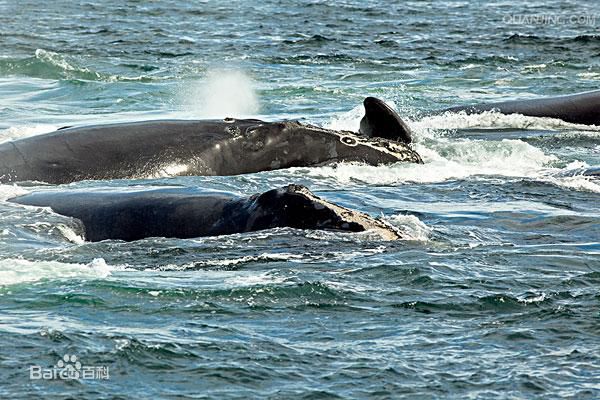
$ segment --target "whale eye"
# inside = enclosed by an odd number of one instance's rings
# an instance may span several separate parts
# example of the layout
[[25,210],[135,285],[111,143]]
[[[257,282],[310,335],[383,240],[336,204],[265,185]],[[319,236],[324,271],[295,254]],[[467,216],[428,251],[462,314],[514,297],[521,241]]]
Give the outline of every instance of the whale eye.
[[349,146],[356,146],[357,144],[357,143],[356,139],[348,136],[344,136],[340,138],[341,142]]

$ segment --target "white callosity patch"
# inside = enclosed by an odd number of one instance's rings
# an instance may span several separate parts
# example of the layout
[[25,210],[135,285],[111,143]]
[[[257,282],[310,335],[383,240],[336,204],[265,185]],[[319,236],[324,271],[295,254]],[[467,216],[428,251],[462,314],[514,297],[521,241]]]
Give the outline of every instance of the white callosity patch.
[[[366,146],[375,149],[379,152],[391,155],[399,161],[419,162],[421,160],[417,152],[409,145],[402,143],[379,138],[371,138],[358,135],[354,132],[327,128],[322,128],[311,125],[306,125],[312,130],[317,131],[321,131],[329,135],[337,135],[340,141],[348,146],[354,147],[360,145]],[[296,123],[288,122],[290,125],[290,129],[293,129]]]
[[403,239],[403,235],[392,225],[382,220],[372,218],[365,214],[348,209],[326,201],[316,196],[305,187],[301,187],[297,186],[293,192],[303,195],[317,207],[320,205],[331,210],[343,221],[348,224],[355,223],[361,226],[366,230],[372,231],[378,234],[383,240],[392,240]]

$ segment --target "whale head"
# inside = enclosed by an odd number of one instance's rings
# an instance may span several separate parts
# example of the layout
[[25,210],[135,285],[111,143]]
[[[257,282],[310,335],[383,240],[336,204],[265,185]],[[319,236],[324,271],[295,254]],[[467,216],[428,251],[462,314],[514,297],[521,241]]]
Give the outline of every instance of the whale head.
[[360,133],[369,137],[379,137],[408,144],[412,143],[412,133],[409,127],[400,117],[400,116],[383,101],[374,97],[368,97],[364,99],[365,114],[360,123]]
[[292,184],[287,186],[271,190],[264,193],[255,195],[252,205],[252,217],[248,222],[247,230],[258,230],[284,226],[300,229],[315,229],[354,232],[370,231],[377,234],[384,240],[395,240],[402,239],[402,234],[394,227],[382,220],[373,218],[366,214],[348,209],[329,202],[316,196],[306,187],[302,185]]
[[368,138],[351,132],[330,130],[310,125],[302,124],[296,121],[286,121],[282,122],[261,124],[248,128],[244,134],[243,153],[240,157],[244,160],[246,164],[263,165],[263,170],[268,170],[309,165],[316,166],[342,161],[353,162],[364,162],[371,165],[404,161],[423,163],[417,153],[406,142],[378,137]]

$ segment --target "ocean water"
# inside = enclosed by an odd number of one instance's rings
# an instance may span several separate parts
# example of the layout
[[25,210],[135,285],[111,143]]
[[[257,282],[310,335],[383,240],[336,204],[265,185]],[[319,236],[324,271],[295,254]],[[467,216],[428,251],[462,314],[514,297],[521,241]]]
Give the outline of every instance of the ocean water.
[[[600,179],[583,175],[583,170],[600,166],[600,129],[548,119],[494,114],[430,116],[429,111],[472,102],[575,93],[600,88],[600,11],[593,1],[355,1],[120,1],[0,1],[0,140],[6,141],[47,132],[63,126],[163,118],[254,117],[267,120],[294,119],[331,128],[357,130],[364,96],[382,97],[415,128],[416,146],[426,164],[370,167],[356,164],[294,169],[230,177],[160,177],[141,181],[79,182],[67,188],[179,185],[221,190],[246,195],[291,183],[303,183],[325,199],[383,218],[406,231],[410,240],[388,243],[370,235],[282,229],[237,235],[183,240],[154,238],[130,243],[116,241],[84,242],[78,223],[40,208],[26,208],[4,201],[13,196],[49,187],[36,183],[0,186],[0,399],[59,398],[114,399],[167,398],[238,399],[423,398],[589,399],[600,398]],[[67,363],[98,373],[89,379],[31,379],[32,368],[50,369],[67,355]]]

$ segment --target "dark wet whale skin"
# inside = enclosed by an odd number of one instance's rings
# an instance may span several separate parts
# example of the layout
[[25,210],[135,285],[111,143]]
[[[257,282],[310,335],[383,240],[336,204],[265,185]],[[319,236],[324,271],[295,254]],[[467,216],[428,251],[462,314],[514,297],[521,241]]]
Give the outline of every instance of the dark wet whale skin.
[[590,125],[596,125],[600,126],[600,90],[570,95],[510,101],[495,103],[470,105],[454,107],[443,110],[438,113],[442,113],[447,111],[454,112],[466,111],[469,114],[495,110],[504,114],[519,114],[536,117],[545,117],[561,119],[567,122]]
[[404,161],[422,163],[421,158],[410,146],[379,138],[365,138],[349,132],[328,130],[291,121],[277,122],[226,119],[205,121],[163,120],[69,128],[46,134],[0,144],[0,182],[39,181],[58,184],[88,179],[94,180],[186,175],[233,175],[300,166],[314,166],[343,161],[357,161],[374,165]]
[[131,191],[88,191],[78,190],[64,191],[46,190],[17,197],[8,200],[22,205],[49,207],[56,213],[78,219],[84,226],[84,235],[87,241],[99,241],[109,239],[132,241],[151,237],[188,238],[233,234],[282,227],[305,229],[322,229],[355,232],[374,230],[387,240],[397,240],[401,237],[395,229],[382,221],[376,220],[367,215],[338,206],[317,197],[302,185],[289,185],[284,187],[242,198],[224,194],[207,194],[191,188],[166,188]]

